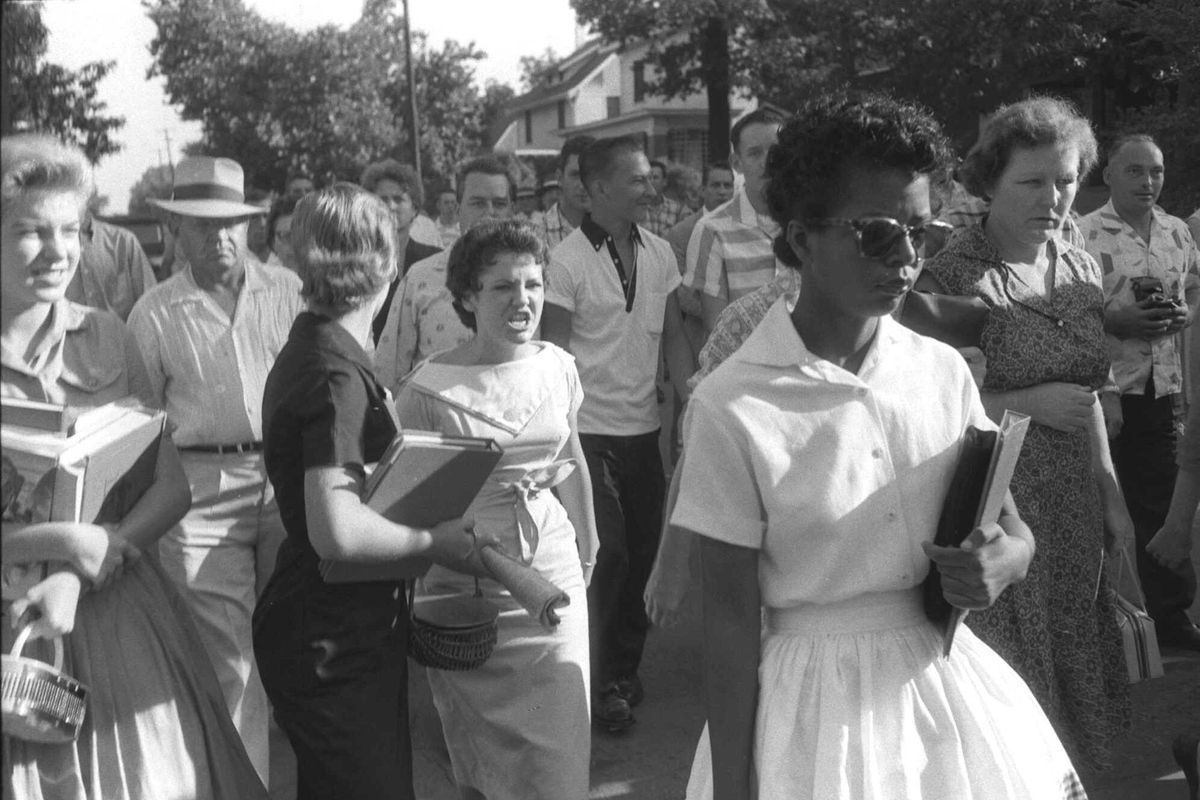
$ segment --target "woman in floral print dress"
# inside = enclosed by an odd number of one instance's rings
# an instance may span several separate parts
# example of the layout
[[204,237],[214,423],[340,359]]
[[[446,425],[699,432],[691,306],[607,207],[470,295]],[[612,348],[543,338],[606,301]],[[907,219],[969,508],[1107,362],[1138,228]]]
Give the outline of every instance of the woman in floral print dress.
[[968,156],[961,171],[969,189],[990,200],[990,211],[981,224],[958,232],[941,252],[927,263],[922,281],[938,292],[981,297],[992,309],[981,340],[988,367],[982,389],[989,415],[997,419],[1007,407],[1031,415],[1032,421],[1012,485],[1012,493],[1038,544],[1026,581],[1010,588],[991,609],[970,615],[968,624],[1024,677],[1043,706],[1077,765],[1102,768],[1108,764],[1108,742],[1130,724],[1128,683],[1112,597],[1102,577],[1104,550],[1111,552],[1131,536],[1132,527],[1113,472],[1096,391],[1104,385],[1110,367],[1103,332],[1101,277],[1097,265],[1085,252],[1065,243],[1056,235],[1071,206],[1078,183],[1096,161],[1096,143],[1088,123],[1066,104],[1049,98],[1035,98],[1000,109]]

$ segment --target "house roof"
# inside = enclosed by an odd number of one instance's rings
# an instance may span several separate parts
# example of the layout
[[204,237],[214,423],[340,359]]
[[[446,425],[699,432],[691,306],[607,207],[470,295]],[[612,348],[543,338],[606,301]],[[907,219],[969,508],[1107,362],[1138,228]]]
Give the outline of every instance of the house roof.
[[556,66],[556,71],[561,77],[556,76],[556,80],[548,85],[540,86],[522,95],[513,98],[507,105],[512,113],[541,105],[546,101],[564,97],[588,78],[616,51],[616,45],[606,45],[594,38],[560,61]]

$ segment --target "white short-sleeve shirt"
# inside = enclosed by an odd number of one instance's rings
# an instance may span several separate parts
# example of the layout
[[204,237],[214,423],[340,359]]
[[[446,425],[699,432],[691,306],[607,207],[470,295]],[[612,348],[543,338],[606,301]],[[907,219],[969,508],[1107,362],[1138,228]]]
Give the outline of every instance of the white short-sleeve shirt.
[[943,501],[968,425],[992,430],[965,362],[951,347],[914,333],[888,317],[881,318],[875,339],[857,376],[808,352],[790,320],[787,298],[780,298],[743,346],[696,387],[686,419],[686,457],[672,523],[713,539],[760,550],[759,577],[764,605],[777,608],[838,601],[869,592],[897,591],[915,587],[927,575],[929,562],[920,545],[933,539]]
[[636,287],[632,309],[626,311],[626,299],[616,268],[603,241],[598,244],[587,235],[587,220],[551,251],[544,301],[571,312],[570,353],[575,357],[586,396],[577,416],[580,433],[628,436],[650,433],[660,427],[655,382],[668,295],[680,284],[680,275],[669,243],[643,229],[638,229]]

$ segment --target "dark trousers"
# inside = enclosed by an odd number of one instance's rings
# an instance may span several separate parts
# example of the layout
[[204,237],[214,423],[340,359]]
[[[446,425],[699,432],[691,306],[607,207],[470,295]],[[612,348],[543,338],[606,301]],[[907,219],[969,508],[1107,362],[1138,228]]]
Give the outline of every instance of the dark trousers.
[[1123,394],[1121,401],[1124,422],[1120,433],[1113,443],[1112,455],[1135,529],[1137,564],[1139,576],[1146,596],[1147,609],[1159,630],[1187,624],[1186,611],[1194,601],[1196,593],[1196,575],[1190,562],[1176,570],[1160,565],[1144,548],[1163,524],[1170,504],[1177,471],[1174,396],[1156,397],[1152,377],[1142,395]]
[[608,681],[635,675],[640,664],[649,625],[642,596],[656,557],[661,532],[665,485],[663,466],[658,444],[659,432],[627,437],[585,434],[579,436],[591,476],[596,521],[600,539],[600,549],[588,594],[591,635],[592,685],[598,692]]
[[413,800],[410,732],[408,725],[406,644],[408,615],[405,593],[384,582],[315,587],[310,591],[293,591],[280,600],[270,584],[255,614],[254,644],[261,675],[278,723],[295,750],[297,765],[297,800],[327,800],[338,797],[359,800]]

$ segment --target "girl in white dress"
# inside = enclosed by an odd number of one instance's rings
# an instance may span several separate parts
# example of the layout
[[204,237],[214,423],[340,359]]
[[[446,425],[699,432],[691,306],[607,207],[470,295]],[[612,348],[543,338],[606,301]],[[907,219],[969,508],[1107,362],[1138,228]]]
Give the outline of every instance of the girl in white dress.
[[932,560],[940,566],[946,599],[962,608],[985,608],[1023,575],[1033,555],[1033,539],[1009,498],[999,523],[974,531],[960,551],[930,544],[966,427],[991,428],[964,360],[950,347],[906,330],[888,316],[911,287],[919,267],[932,187],[943,177],[950,152],[938,124],[922,109],[874,96],[858,100],[827,98],[816,101],[783,127],[767,163],[771,212],[784,230],[775,248],[782,259],[801,268],[800,294],[792,306],[782,297],[739,351],[699,385],[688,413],[685,463],[672,523],[701,535],[706,703],[712,739],[700,741],[688,794],[693,798],[783,800],[1032,800],[1085,797],[1071,762],[1022,679],[966,628],[960,629],[949,658],[942,657],[940,633],[923,613],[919,589]]
[[[513,221],[485,222],[464,233],[451,250],[446,278],[458,315],[475,334],[469,342],[425,360],[405,379],[396,401],[402,427],[493,438],[505,452],[468,511],[478,530],[496,536],[504,553],[533,569],[568,594],[571,604],[559,610],[560,624],[548,629],[524,610],[498,581],[480,580],[484,595],[501,607],[497,647],[480,669],[452,672],[430,669],[427,675],[442,724],[460,797],[466,800],[584,800],[588,795],[590,754],[588,610],[585,589],[599,545],[592,506],[590,480],[577,433],[576,413],[584,396],[572,357],[551,343],[536,341],[544,290],[545,247],[530,224]],[[418,590],[422,595],[469,594],[475,585],[471,577],[433,566]]]

